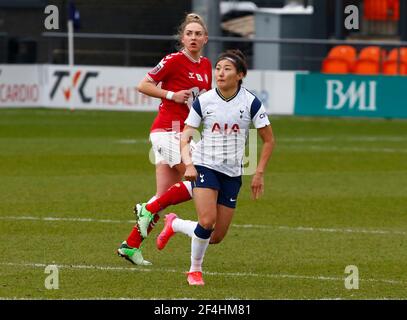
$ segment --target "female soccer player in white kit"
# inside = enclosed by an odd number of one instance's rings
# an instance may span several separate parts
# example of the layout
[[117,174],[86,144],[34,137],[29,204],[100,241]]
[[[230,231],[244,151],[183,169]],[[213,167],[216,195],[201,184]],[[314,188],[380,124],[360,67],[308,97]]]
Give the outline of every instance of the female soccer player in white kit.
[[[182,161],[186,166],[185,179],[193,182],[193,192],[195,205],[198,216],[198,222],[189,221],[180,219],[173,213],[166,215],[164,228],[157,239],[157,248],[163,249],[172,235],[179,231],[192,237],[191,250],[191,264],[187,279],[189,285],[203,285],[202,270],[202,264],[204,255],[209,243],[219,243],[227,233],[234,213],[241,184],[242,164],[247,136],[252,122],[263,142],[260,158],[251,185],[252,195],[255,200],[264,192],[264,172],[274,146],[274,138],[271,126],[265,109],[259,99],[241,85],[243,79],[247,72],[247,67],[244,56],[239,50],[231,50],[220,55],[215,67],[215,76],[217,87],[203,94],[195,100],[188,116],[181,138],[181,151]],[[189,147],[190,138],[201,124],[203,124],[202,136],[191,157]]]

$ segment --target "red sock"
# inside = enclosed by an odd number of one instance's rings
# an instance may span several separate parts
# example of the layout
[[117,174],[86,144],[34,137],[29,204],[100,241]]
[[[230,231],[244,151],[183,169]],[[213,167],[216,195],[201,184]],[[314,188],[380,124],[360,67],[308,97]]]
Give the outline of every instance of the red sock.
[[135,225],[132,230],[126,241],[129,246],[133,248],[139,248],[141,244],[142,240],[142,238],[138,229],[137,225]]
[[[133,248],[139,248],[143,240],[143,239],[138,229],[137,225],[135,225],[132,230],[126,241],[129,246]],[[148,234],[150,233],[160,218],[160,216],[158,215],[154,215],[154,219],[153,220],[150,224],[148,230],[147,229]]]
[[190,200],[191,196],[187,188],[183,182],[179,182],[170,187],[167,191],[158,198],[152,202],[146,205],[146,209],[150,211],[150,212],[154,214],[162,210],[171,205],[174,205]]
[[151,221],[150,224],[147,230],[148,235],[149,234],[155,226],[158,221],[160,218],[160,216],[158,215],[154,215],[152,223]]

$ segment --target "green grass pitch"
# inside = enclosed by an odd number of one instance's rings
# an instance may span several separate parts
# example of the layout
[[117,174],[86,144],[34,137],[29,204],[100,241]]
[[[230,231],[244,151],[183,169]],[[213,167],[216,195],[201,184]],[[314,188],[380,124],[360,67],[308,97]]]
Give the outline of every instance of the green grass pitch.
[[[155,113],[50,110],[42,109],[1,109],[0,118],[0,298],[61,299],[129,298],[138,299],[407,299],[407,121],[330,118],[271,117],[277,144],[266,174],[265,195],[260,201],[252,201],[250,195],[250,177],[245,177],[233,223],[223,243],[209,247],[204,263],[205,287],[188,287],[184,272],[189,269],[190,239],[177,234],[162,253],[155,248],[155,238],[163,225],[161,220],[143,246],[144,257],[154,264],[149,267],[134,266],[116,255],[116,248],[127,236],[133,225],[132,207],[136,201],[147,200],[155,192],[155,170],[147,158],[150,147],[147,137]],[[50,290],[45,288],[45,266],[58,265],[59,288]],[[359,274],[359,288],[350,290],[345,287],[345,268],[349,265],[357,266]],[[187,219],[196,219],[193,201],[168,209]]]

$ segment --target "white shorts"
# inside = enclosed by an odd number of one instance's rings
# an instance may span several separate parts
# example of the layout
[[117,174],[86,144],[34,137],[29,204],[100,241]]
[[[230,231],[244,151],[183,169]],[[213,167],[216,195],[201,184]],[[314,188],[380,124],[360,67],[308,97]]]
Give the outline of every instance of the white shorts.
[[[170,132],[154,132],[150,133],[150,140],[152,144],[152,148],[154,155],[155,160],[154,161],[155,164],[164,163],[162,164],[167,164],[171,167],[181,163],[180,144],[180,137],[181,133],[172,131]],[[191,151],[196,147],[194,141],[190,142]]]

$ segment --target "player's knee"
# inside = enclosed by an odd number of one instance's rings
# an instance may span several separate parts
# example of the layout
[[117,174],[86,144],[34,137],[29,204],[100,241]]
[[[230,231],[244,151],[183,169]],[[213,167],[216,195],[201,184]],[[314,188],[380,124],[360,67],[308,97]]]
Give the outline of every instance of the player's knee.
[[213,228],[215,224],[215,220],[213,219],[203,219],[201,220],[200,220],[199,224],[204,228],[208,230],[214,229]]

